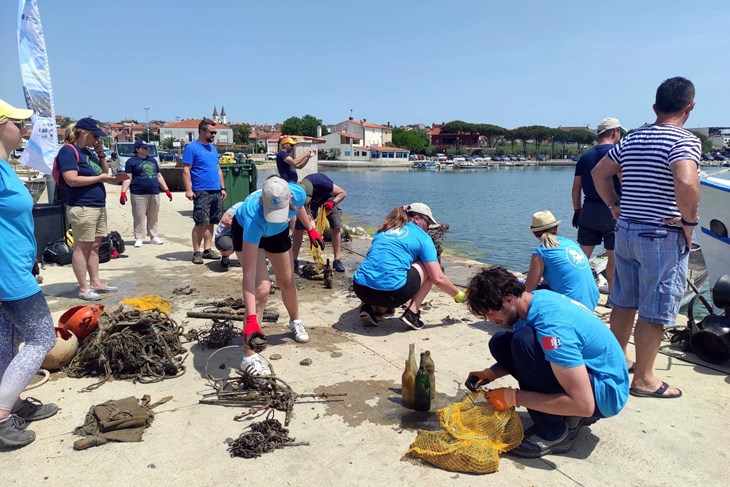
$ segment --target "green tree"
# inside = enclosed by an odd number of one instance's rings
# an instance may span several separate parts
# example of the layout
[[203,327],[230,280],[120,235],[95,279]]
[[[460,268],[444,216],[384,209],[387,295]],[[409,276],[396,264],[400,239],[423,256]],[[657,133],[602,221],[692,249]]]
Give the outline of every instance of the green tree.
[[147,130],[141,133],[135,135],[135,140],[152,141],[159,141],[159,133],[156,133],[151,130],[147,129]]
[[231,124],[230,126],[233,131],[234,144],[243,145],[247,144],[251,131],[251,126],[247,124]]
[[283,135],[299,135],[313,137],[317,137],[317,127],[322,127],[322,135],[327,135],[328,131],[322,120],[311,115],[306,114],[301,118],[294,116],[287,119],[282,123],[281,131]]
[[704,152],[710,152],[713,150],[712,141],[704,134],[700,132],[690,130],[691,134],[692,133],[700,139],[703,153]]
[[584,148],[589,145],[593,144],[597,138],[595,132],[585,129],[575,129],[569,131],[569,136],[571,141],[576,143],[578,147],[578,154],[582,153]]
[[174,138],[172,137],[166,137],[161,143],[163,149],[168,150],[172,150],[173,148]]
[[487,147],[494,147],[498,141],[505,137],[507,133],[507,129],[496,125],[488,124],[476,124],[475,127],[476,130],[479,134],[487,139]]
[[412,153],[423,153],[430,144],[430,139],[428,135],[425,131],[416,129],[412,130],[404,130],[394,126],[392,137],[394,147],[407,149]]

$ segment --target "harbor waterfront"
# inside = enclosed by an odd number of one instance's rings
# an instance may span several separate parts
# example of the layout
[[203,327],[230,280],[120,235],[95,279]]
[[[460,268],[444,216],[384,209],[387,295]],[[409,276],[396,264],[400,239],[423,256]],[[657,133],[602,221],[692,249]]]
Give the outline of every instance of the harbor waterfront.
[[[536,211],[548,209],[562,222],[559,229],[560,235],[575,240],[578,232],[571,226],[572,210],[571,195],[574,167],[517,166],[485,169],[440,171],[421,171],[406,169],[347,169],[319,168],[347,191],[347,197],[341,206],[352,225],[376,227],[381,224],[386,214],[396,206],[418,201],[430,205],[438,222],[451,225],[444,242],[447,251],[485,263],[498,264],[523,272],[528,268],[532,250],[537,246],[538,242],[529,230],[531,215]],[[259,182],[264,181],[274,170],[260,171]]]

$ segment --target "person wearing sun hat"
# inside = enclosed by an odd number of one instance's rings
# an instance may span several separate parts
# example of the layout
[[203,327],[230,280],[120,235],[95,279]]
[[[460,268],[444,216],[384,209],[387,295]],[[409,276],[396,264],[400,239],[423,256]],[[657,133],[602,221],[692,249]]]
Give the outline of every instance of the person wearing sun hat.
[[558,225],[562,222],[556,219],[551,211],[546,210],[533,213],[531,225],[529,229],[540,241],[540,245],[533,251],[530,265],[525,284],[525,291],[531,292],[538,288],[542,280],[549,289],[578,301],[591,311],[595,308],[599,298],[599,292],[587,257],[578,244],[569,239],[558,236]]
[[305,167],[311,157],[315,156],[315,151],[309,151],[297,158],[293,157],[294,151],[294,147],[297,143],[296,139],[291,136],[284,136],[280,141],[281,150],[277,153],[276,160],[277,171],[282,179],[291,182],[298,182],[298,176],[296,170]]
[[[26,428],[26,422],[41,420],[54,415],[59,410],[55,404],[45,404],[20,398],[21,393],[37,373],[48,351],[52,349],[56,340],[53,320],[46,301],[32,271],[36,256],[37,246],[34,235],[33,198],[8,162],[10,153],[20,147],[24,123],[34,113],[30,110],[17,108],[0,99],[0,233],[4,241],[0,248],[0,362],[0,444],[11,447],[25,446],[35,440],[35,432]],[[21,351],[18,347],[21,336],[25,343]]]
[[[114,292],[118,288],[101,283],[99,273],[99,249],[102,238],[107,235],[106,191],[103,183],[120,183],[128,177],[124,172],[114,176],[109,176],[109,167],[103,155],[103,149],[100,139],[107,135],[101,128],[99,122],[91,118],[83,118],[66,128],[69,143],[61,147],[56,158],[56,163],[63,179],[66,193],[66,210],[74,238],[74,249],[72,259],[72,267],[79,286],[78,298],[85,300],[99,300],[102,293]],[[90,282],[86,282],[88,273]],[[96,150],[88,149],[93,146]]]
[[231,235],[234,249],[243,269],[242,283],[243,299],[248,314],[243,331],[244,341],[244,355],[241,365],[242,371],[251,375],[260,376],[270,375],[271,371],[258,354],[266,348],[266,338],[260,327],[271,284],[266,262],[268,260],[272,266],[284,305],[289,315],[289,328],[297,342],[303,343],[308,341],[309,337],[299,316],[297,291],[293,268],[292,244],[289,221],[296,215],[308,230],[311,243],[324,249],[324,241],[317,231],[305,208],[306,194],[303,188],[295,183],[288,182],[277,176],[271,176],[264,183],[262,189],[250,194],[236,212],[231,222]]
[[466,298],[464,291],[458,289],[444,273],[438,261],[436,248],[432,239],[425,231],[430,228],[435,228],[439,226],[430,209],[426,204],[416,202],[394,208],[387,216],[375,235],[365,258],[353,275],[355,293],[363,302],[360,311],[360,318],[366,326],[376,326],[379,320],[374,307],[392,309],[409,301],[408,307],[400,318],[405,325],[414,330],[423,328],[424,324],[420,318],[420,306],[434,285],[454,298],[457,303],[463,302]]

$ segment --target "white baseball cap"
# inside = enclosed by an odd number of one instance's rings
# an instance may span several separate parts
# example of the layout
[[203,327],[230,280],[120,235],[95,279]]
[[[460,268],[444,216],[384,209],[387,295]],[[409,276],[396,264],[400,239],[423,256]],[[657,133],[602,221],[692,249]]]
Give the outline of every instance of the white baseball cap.
[[620,122],[617,118],[613,117],[607,117],[600,121],[597,127],[597,134],[599,135],[608,130],[618,128],[624,130],[622,126],[621,128]]
[[262,201],[264,217],[267,222],[274,223],[283,223],[289,220],[289,207],[291,200],[291,191],[288,182],[279,177],[270,177],[264,184],[262,190]]
[[439,226],[439,225],[433,217],[431,209],[426,204],[416,202],[409,205],[407,212],[412,212],[420,214],[428,218],[430,223],[428,228],[435,228]]

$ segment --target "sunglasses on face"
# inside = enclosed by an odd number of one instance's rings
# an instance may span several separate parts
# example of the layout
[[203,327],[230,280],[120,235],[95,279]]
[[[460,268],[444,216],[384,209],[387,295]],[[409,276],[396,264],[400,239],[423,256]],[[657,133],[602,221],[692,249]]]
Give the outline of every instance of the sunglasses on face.
[[14,125],[21,131],[32,130],[33,126],[33,125],[32,121],[28,120],[18,121],[20,120],[8,120]]

